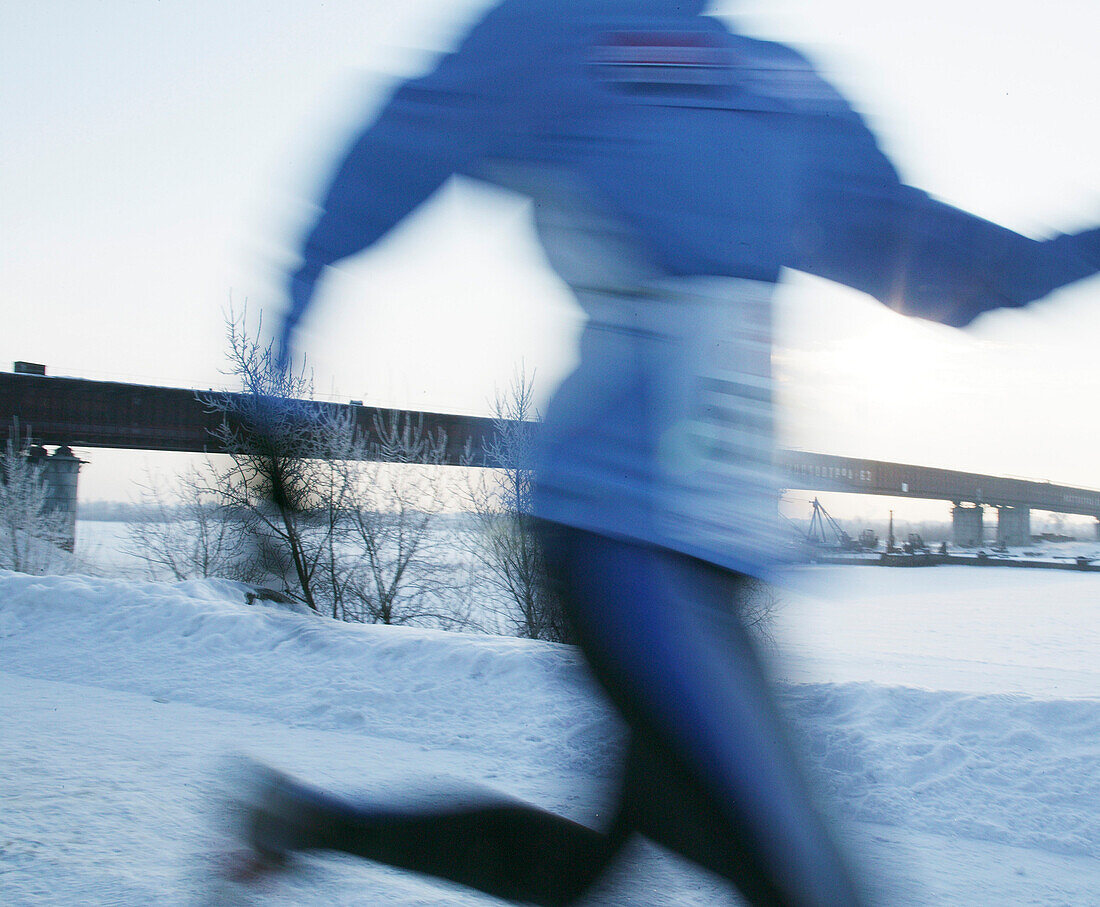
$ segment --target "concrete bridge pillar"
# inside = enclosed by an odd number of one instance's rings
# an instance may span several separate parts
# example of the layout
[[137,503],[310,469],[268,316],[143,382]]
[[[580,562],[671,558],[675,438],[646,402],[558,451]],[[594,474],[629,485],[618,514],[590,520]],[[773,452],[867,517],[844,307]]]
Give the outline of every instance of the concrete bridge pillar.
[[1023,546],[1029,544],[1031,540],[1030,525],[1030,509],[1022,507],[1016,507],[1002,506],[998,508],[997,539],[998,545],[1009,546]]
[[981,505],[967,505],[957,504],[952,508],[953,542],[956,546],[965,547],[980,547],[984,542],[984,513]]
[[62,515],[65,535],[63,546],[70,552],[74,550],[76,526],[78,479],[79,470],[84,461],[77,458],[68,446],[60,446],[49,457],[42,457],[43,478],[49,491],[49,506],[54,512]]

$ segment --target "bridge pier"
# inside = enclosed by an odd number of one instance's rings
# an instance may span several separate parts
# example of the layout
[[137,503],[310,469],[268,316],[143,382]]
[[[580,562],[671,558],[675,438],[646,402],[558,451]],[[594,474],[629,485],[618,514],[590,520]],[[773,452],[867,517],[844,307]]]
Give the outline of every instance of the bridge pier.
[[61,516],[63,537],[61,546],[71,553],[75,547],[78,481],[79,469],[84,462],[75,456],[69,446],[61,445],[50,456],[42,446],[31,447],[30,455],[38,465],[48,494],[47,505],[52,512]]
[[999,545],[1019,547],[1029,544],[1031,540],[1030,525],[1030,510],[1024,507],[998,506],[997,541]]
[[64,516],[66,539],[64,546],[71,553],[75,547],[79,471],[84,462],[75,456],[67,444],[57,447],[47,462],[47,478],[51,491],[51,501],[53,509]]
[[965,547],[980,547],[984,542],[984,512],[981,505],[963,505],[956,502],[952,510],[953,542],[956,546]]

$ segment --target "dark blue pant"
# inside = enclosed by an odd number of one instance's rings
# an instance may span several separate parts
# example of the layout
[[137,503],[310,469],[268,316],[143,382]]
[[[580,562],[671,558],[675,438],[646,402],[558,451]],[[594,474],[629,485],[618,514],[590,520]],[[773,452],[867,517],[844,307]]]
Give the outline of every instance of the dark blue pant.
[[608,827],[597,831],[520,803],[476,797],[442,811],[382,812],[328,800],[313,824],[321,832],[305,846],[339,850],[459,882],[503,898],[545,905],[568,904],[582,894],[632,833],[638,832],[729,879],[752,904],[856,904],[855,889],[809,802],[771,706],[762,669],[745,632],[733,615],[748,579],[679,554],[545,523],[542,530],[551,572],[588,661],[631,731],[618,810]]

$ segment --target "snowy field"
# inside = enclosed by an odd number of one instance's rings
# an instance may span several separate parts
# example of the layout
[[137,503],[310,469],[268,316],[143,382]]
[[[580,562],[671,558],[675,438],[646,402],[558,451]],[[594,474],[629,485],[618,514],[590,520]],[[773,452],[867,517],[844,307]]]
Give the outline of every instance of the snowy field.
[[[586,822],[596,822],[610,796],[621,732],[568,647],[496,637],[341,624],[245,602],[241,588],[219,580],[159,585],[130,578],[33,577],[0,572],[0,900],[6,904],[198,904],[207,897],[205,864],[218,833],[217,792],[226,754],[244,752],[329,787],[384,798],[410,787],[430,791],[470,782],[490,786]],[[795,571],[776,617],[774,663],[781,698],[820,790],[883,904],[1100,904],[1100,575],[956,566],[907,571],[819,566]],[[259,893],[258,901],[277,904],[487,904],[482,896],[358,861],[326,856]],[[733,902],[712,876],[639,841],[593,894],[591,904],[707,905]]]

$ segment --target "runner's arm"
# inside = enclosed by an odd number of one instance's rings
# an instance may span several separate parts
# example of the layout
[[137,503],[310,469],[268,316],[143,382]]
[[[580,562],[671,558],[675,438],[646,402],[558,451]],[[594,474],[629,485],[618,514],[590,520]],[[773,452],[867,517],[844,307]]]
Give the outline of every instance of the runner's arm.
[[437,190],[453,174],[492,150],[505,128],[514,123],[518,108],[514,86],[521,83],[526,62],[521,42],[515,39],[518,27],[512,4],[506,3],[490,12],[465,38],[456,51],[443,57],[433,72],[401,84],[376,119],[355,137],[336,168],[322,197],[319,214],[302,239],[300,265],[290,276],[289,305],[284,315],[283,337],[284,349],[290,345],[294,329],[311,304],[323,269],[370,247]]
[[1095,274],[1100,268],[1100,228],[1037,241],[936,200],[916,189],[904,185],[860,118],[852,114],[818,123],[811,135],[808,189],[796,235],[796,268],[862,290],[902,313],[961,327],[989,309],[1023,306],[1065,285]]

